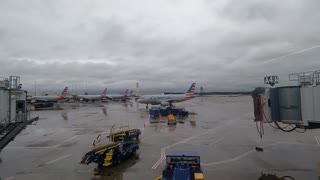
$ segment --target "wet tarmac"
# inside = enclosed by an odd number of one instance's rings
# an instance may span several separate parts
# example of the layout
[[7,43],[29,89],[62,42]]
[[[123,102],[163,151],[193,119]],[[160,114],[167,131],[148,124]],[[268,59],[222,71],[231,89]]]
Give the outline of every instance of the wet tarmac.
[[[21,134],[2,151],[1,156],[3,161],[0,165],[0,178],[5,179],[80,179],[115,179],[119,180],[126,179],[152,179],[161,174],[164,163],[165,152],[172,150],[188,150],[200,152],[204,174],[206,179],[228,180],[232,179],[241,180],[256,180],[267,174],[272,174],[279,177],[290,176],[295,179],[317,180],[320,173],[318,166],[320,159],[320,130],[310,130],[302,134],[295,132],[287,133],[276,130],[265,123],[265,134],[261,140],[257,133],[255,125],[252,120],[253,114],[252,100],[250,96],[212,96],[208,97],[199,97],[176,105],[179,107],[183,107],[190,112],[189,118],[183,119],[183,123],[179,123],[175,126],[168,126],[165,119],[150,120],[145,105],[130,102],[84,103],[77,106],[64,104],[62,110],[37,111],[32,113],[33,116],[40,116],[38,123],[27,127]],[[82,156],[89,151],[92,142],[99,133],[107,131],[115,124],[129,124],[131,128],[138,128],[142,130],[140,149],[138,154],[124,161],[119,165],[108,169],[100,173],[95,173],[96,164],[85,165],[79,164]],[[263,147],[263,151],[255,151],[257,146]]]

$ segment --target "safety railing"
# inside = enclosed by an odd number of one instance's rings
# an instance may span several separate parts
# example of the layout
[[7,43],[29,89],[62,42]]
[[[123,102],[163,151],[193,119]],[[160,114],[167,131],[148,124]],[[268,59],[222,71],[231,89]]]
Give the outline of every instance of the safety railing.
[[316,85],[320,84],[320,70],[315,70],[317,71],[300,72],[302,73],[289,74],[289,80],[292,81],[298,81],[299,85],[303,86],[310,85]]
[[0,89],[8,89],[9,87],[9,82],[8,78],[0,77]]
[[320,70],[316,70],[318,71],[315,71],[315,77],[316,85],[319,85],[320,83]]
[[0,124],[4,124],[9,123],[7,121],[7,117],[3,119],[0,121]]

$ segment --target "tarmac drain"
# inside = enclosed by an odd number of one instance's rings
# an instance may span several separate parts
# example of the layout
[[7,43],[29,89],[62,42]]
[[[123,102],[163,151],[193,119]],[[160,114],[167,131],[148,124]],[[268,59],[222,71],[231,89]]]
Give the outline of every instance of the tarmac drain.
[[256,151],[261,152],[263,152],[263,148],[259,147],[256,147]]

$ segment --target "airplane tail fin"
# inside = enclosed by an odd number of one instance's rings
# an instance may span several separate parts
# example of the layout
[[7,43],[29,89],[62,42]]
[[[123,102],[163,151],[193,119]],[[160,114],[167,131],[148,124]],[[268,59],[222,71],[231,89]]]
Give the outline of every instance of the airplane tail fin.
[[129,96],[132,96],[133,94],[133,90],[131,90],[129,94]]
[[195,91],[196,83],[192,83],[192,84],[188,90],[186,94],[185,92],[185,96],[186,98],[190,98],[194,97]]
[[61,94],[63,97],[67,96],[68,94],[68,87],[65,87]]
[[107,88],[105,88],[101,95],[102,96],[106,96],[107,92]]
[[127,88],[126,90],[122,95],[128,96],[126,95],[128,95],[128,91],[129,91]]

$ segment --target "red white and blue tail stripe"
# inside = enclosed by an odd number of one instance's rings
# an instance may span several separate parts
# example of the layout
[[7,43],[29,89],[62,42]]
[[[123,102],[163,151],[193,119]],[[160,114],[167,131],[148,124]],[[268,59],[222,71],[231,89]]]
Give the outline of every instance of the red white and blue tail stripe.
[[107,88],[105,88],[101,95],[103,97],[105,97],[107,93]]
[[58,95],[58,99],[60,100],[65,98],[66,96],[67,98],[68,92],[68,87],[65,87],[61,94],[62,95]]
[[185,96],[186,98],[190,98],[194,97],[195,90],[196,84],[197,83],[192,83],[192,84],[188,90],[186,94],[185,92]]
[[124,96],[128,96],[128,94],[129,90],[127,88],[126,91],[121,95]]
[[68,94],[68,87],[65,87],[61,94],[63,96],[67,96]]

